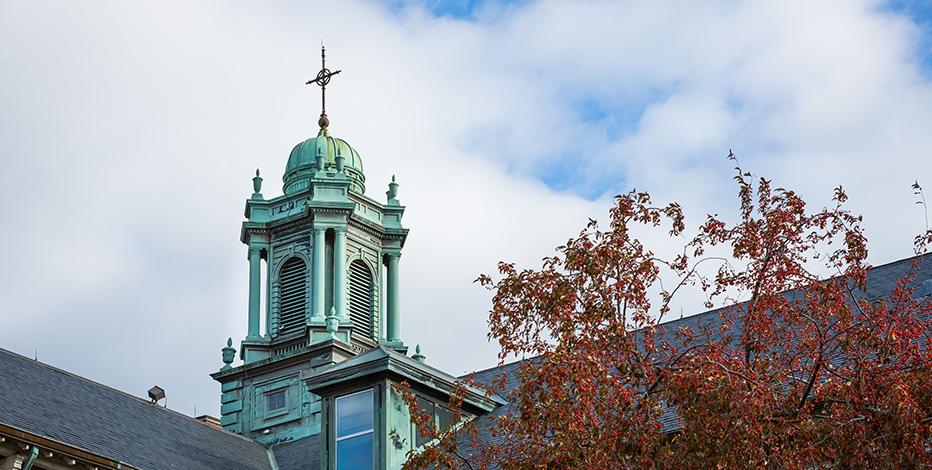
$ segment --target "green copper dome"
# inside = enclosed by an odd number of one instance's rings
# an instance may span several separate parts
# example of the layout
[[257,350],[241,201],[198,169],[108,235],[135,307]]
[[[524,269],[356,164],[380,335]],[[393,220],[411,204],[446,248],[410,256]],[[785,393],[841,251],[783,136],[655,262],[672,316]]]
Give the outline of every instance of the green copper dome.
[[319,153],[323,156],[324,166],[327,172],[337,172],[336,156],[343,156],[343,171],[351,183],[350,189],[361,194],[365,191],[365,177],[363,171],[362,161],[357,151],[342,139],[331,137],[326,129],[322,129],[317,136],[306,140],[296,145],[293,149],[288,160],[283,178],[285,194],[290,194],[305,190],[309,187],[309,181],[317,170],[317,157]]

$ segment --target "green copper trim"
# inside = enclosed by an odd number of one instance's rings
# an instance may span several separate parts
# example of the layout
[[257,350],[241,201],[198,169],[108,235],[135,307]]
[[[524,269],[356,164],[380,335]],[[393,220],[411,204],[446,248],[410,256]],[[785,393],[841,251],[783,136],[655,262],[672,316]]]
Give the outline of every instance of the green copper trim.
[[386,254],[388,259],[387,278],[387,325],[386,332],[388,341],[393,342],[400,341],[399,296],[399,265],[400,253],[391,252]]
[[326,306],[324,293],[326,284],[325,233],[325,228],[315,227],[313,231],[312,258],[313,256],[312,287],[312,299],[314,307],[312,311],[312,317],[321,321],[324,319]]
[[260,314],[261,264],[261,248],[257,246],[250,246],[248,251],[249,269],[249,293],[248,316],[248,329],[247,340],[253,340],[259,339]]
[[[317,136],[308,139],[296,145],[290,154],[283,178],[285,194],[292,194],[309,189],[309,179],[331,168],[344,174],[351,182],[350,190],[363,195],[365,191],[365,177],[363,169],[362,160],[357,151],[342,139],[331,137],[326,129],[321,129]],[[337,161],[337,156],[341,157],[342,162]]]
[[333,292],[336,315],[342,320],[348,320],[346,309],[346,227],[338,227],[334,229],[335,233],[334,242],[334,292]]

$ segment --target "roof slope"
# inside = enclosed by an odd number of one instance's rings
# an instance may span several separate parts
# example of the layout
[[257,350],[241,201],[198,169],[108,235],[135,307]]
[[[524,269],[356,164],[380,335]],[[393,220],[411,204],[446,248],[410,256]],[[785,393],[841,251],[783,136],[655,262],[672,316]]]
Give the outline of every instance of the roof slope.
[[272,470],[266,448],[254,441],[210,426],[184,415],[153,404],[147,401],[0,348],[0,423],[57,441],[143,469],[226,470]]
[[321,434],[316,434],[296,440],[289,441],[273,446],[272,450],[279,470],[304,470],[308,468],[317,468],[313,465],[321,461]]
[[[892,293],[899,279],[905,275],[915,260],[918,264],[918,269],[910,286],[915,290],[914,298],[932,297],[932,252],[874,267],[868,272],[866,290],[854,292],[855,297],[871,300],[886,296]],[[539,360],[535,357],[506,364],[474,373],[473,379],[480,384],[488,384],[500,378],[502,374],[507,374],[503,389],[497,393],[506,399],[520,384],[517,371],[525,361]],[[673,332],[682,327],[690,328],[697,332],[702,326],[713,325],[721,322],[721,315],[725,308],[719,308],[694,315],[662,323],[671,340]],[[499,436],[493,440],[489,438],[491,429],[498,417],[512,412],[517,413],[517,408],[512,402],[476,419],[476,425],[480,436],[486,436],[486,443],[494,444],[506,437]],[[681,425],[678,414],[671,408],[667,408],[660,418],[663,432],[675,432]],[[467,454],[473,451],[467,435],[459,437],[459,445]],[[742,324],[736,324],[732,331],[737,332],[742,328]],[[794,295],[791,290],[787,295]],[[460,378],[466,378],[468,374]]]

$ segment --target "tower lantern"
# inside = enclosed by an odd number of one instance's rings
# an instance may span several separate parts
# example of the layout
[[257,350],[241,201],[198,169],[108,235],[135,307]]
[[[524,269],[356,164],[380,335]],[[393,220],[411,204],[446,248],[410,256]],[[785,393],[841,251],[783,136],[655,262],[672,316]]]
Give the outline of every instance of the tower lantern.
[[332,77],[341,72],[327,69],[322,47],[322,67],[316,78],[306,83],[321,86],[321,110],[318,133],[294,146],[285,165],[282,196],[270,198],[261,194],[262,180],[257,169],[251,196],[247,200],[240,238],[247,248],[249,282],[246,337],[240,342],[239,353],[244,365],[214,374],[223,387],[222,422],[227,429],[247,434],[254,430],[270,428],[264,414],[244,409],[244,402],[262,408],[267,392],[283,389],[286,397],[272,397],[275,407],[284,401],[285,413],[272,419],[307,421],[300,429],[314,429],[314,397],[301,387],[301,379],[315,370],[380,347],[406,354],[407,348],[400,338],[399,303],[400,257],[408,231],[400,224],[405,208],[396,200],[397,183],[392,182],[393,192],[384,204],[366,196],[365,177],[361,155],[345,140],[332,136],[325,106],[326,89]]

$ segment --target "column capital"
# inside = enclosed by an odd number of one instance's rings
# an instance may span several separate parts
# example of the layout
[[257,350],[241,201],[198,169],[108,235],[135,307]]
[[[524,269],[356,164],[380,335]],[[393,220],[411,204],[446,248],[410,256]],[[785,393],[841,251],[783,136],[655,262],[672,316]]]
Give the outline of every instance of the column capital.
[[347,227],[345,226],[337,226],[332,228],[337,233],[346,233],[347,231]]
[[262,250],[267,248],[263,246],[250,245],[247,250],[247,260],[251,261],[254,259],[258,260],[262,259]]
[[401,251],[392,251],[388,252],[384,252],[384,255],[390,257],[388,258],[400,259],[401,255]]

